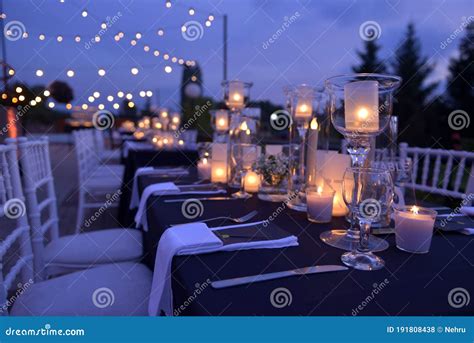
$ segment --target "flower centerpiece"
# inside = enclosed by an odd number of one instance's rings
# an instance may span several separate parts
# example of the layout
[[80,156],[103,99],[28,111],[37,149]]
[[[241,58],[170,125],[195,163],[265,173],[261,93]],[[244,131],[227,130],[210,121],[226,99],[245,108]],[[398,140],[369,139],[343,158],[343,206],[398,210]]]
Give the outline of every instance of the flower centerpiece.
[[264,155],[260,156],[253,166],[253,169],[261,176],[261,184],[258,195],[261,200],[275,202],[284,201],[287,194],[287,181],[289,173],[289,158],[281,154],[276,155]]

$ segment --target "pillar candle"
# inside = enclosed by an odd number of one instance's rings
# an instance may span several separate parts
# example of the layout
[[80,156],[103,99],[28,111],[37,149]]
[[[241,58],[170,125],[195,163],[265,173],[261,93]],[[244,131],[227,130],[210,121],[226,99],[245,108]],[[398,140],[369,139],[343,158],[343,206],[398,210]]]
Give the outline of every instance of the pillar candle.
[[211,182],[216,183],[226,183],[227,181],[227,162],[225,161],[218,161],[212,160],[211,165]]
[[250,193],[254,193],[258,192],[260,183],[260,179],[258,174],[252,171],[248,171],[245,175],[244,180],[244,191]]
[[225,110],[218,110],[215,114],[215,126],[217,131],[220,132],[224,132],[228,130],[229,128],[229,123],[228,112]]
[[344,99],[345,121],[345,126],[347,130],[362,132],[373,132],[379,130],[379,112],[378,81],[357,81],[349,83],[344,86]]
[[308,186],[317,186],[317,158],[318,136],[318,131],[319,127],[318,126],[317,119],[313,118],[310,124],[310,128],[308,131],[308,137],[306,151],[307,158],[306,159],[306,164],[307,182]]
[[229,95],[228,103],[229,107],[239,108],[244,106],[244,84],[241,82],[231,82],[229,85]]

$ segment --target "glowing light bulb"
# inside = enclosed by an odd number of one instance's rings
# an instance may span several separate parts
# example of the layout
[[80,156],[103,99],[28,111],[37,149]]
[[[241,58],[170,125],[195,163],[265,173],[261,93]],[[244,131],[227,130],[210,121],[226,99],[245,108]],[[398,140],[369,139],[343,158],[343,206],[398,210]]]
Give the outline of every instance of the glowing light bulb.
[[84,18],[88,16],[88,14],[87,10],[83,10],[81,14],[83,16],[81,17],[85,17]]
[[93,95],[95,98],[99,98],[100,97],[100,93],[97,91],[96,90],[93,94]]
[[57,41],[60,42],[64,41],[63,40],[63,37],[60,35],[57,36]]
[[41,69],[37,69],[39,70],[36,70],[36,75],[37,77],[41,77],[45,74],[44,73]]
[[50,91],[49,90],[45,90],[43,93],[45,97],[46,95],[46,97],[50,96]]
[[48,105],[49,108],[54,108],[55,107],[55,103],[53,102],[49,102]]
[[39,36],[39,40],[43,41],[44,39],[45,41],[45,35],[44,34],[40,34]]
[[419,212],[419,207],[415,206],[412,206],[411,211],[412,212],[415,214],[418,214]]
[[102,77],[103,76],[107,73],[106,72],[104,69],[99,69],[98,71],[98,75]]
[[16,87],[16,92],[18,93],[20,93],[24,90],[20,87]]
[[107,98],[108,101],[111,102],[115,99],[114,98],[112,95],[109,95]]
[[138,68],[134,67],[130,69],[132,70],[131,71],[132,75],[137,75],[139,71]]
[[164,70],[165,70],[166,73],[171,73],[172,71],[172,67],[170,66],[165,66]]
[[313,118],[310,124],[310,129],[313,130],[317,130],[318,128],[318,124],[316,118]]
[[68,70],[67,72],[67,76],[71,78],[74,77],[75,74],[73,70]]

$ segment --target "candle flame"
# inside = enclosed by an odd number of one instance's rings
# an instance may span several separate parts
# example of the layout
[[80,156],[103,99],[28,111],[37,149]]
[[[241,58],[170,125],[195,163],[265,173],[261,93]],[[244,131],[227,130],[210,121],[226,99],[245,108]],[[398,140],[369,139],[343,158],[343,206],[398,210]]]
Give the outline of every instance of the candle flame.
[[219,176],[223,176],[224,174],[224,170],[221,168],[217,168],[216,171],[216,175]]
[[240,129],[243,131],[247,131],[248,129],[248,127],[246,121],[245,121],[241,124]]
[[222,126],[221,127],[225,126],[225,119],[222,118],[218,120],[218,126]]
[[184,145],[184,141],[183,140],[179,140],[178,143],[180,145]]
[[308,106],[306,104],[302,104],[299,109],[301,113],[302,112],[307,112],[308,110]]
[[415,206],[414,205],[411,209],[411,212],[415,213],[413,214],[418,214],[419,210],[419,207]]
[[161,116],[164,118],[168,117],[168,112],[165,111],[161,113]]
[[314,119],[312,120],[310,126],[311,130],[317,130],[318,128],[318,124],[316,118],[312,118]]
[[202,161],[202,162],[204,165],[208,164],[208,159],[207,158],[203,158]]
[[319,195],[323,193],[322,192],[323,188],[320,186],[317,187],[317,192]]
[[236,101],[240,101],[241,99],[241,95],[237,93],[234,93],[233,96],[233,100]]
[[177,117],[173,117],[172,121],[174,122],[172,123],[179,123],[179,118]]
[[369,115],[369,111],[364,107],[363,107],[358,110],[357,115],[359,118],[360,119],[365,120],[363,119],[367,119]]

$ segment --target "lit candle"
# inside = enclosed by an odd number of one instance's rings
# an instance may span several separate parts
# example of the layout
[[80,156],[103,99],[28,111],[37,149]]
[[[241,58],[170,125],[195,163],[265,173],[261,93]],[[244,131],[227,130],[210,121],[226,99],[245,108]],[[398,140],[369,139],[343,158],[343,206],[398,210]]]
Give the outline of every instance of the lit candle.
[[379,130],[379,108],[378,85],[378,81],[354,81],[344,86],[344,99],[345,121],[345,126],[347,130],[362,132],[373,132]]
[[219,132],[226,132],[229,128],[229,123],[228,114],[226,110],[220,110],[215,113],[215,122],[216,130]]
[[302,99],[298,99],[297,102],[295,110],[295,118],[298,119],[305,119],[309,120],[311,118],[312,114],[312,103],[311,99],[307,99],[303,98]]
[[244,180],[244,191],[250,193],[254,193],[258,192],[260,183],[260,179],[258,174],[252,171],[248,171],[245,175]]
[[316,118],[313,118],[310,124],[310,129],[308,132],[307,151],[306,168],[307,178],[307,182],[309,186],[317,186],[317,166],[316,161],[317,157],[318,137],[318,130],[319,126]]
[[332,216],[332,212],[334,192],[332,191],[324,191],[320,185],[319,187],[310,187],[306,189],[306,193],[307,211],[308,220],[313,222],[320,223],[326,223],[331,221]]
[[400,249],[408,252],[417,253],[427,253],[430,248],[433,232],[437,212],[432,210],[415,206],[411,207],[395,208],[394,218],[395,224],[396,245]]
[[216,161],[213,159],[211,163],[211,182],[216,183],[226,183],[227,181],[227,165],[226,161]]
[[201,179],[210,179],[211,177],[211,165],[208,160],[207,158],[203,158],[202,160],[198,162],[197,166],[198,172],[198,177]]
[[335,192],[335,194],[333,202],[333,209],[332,216],[337,217],[339,217],[344,216],[348,214],[349,210],[344,201],[342,191],[342,181],[340,180],[333,180],[331,184],[331,185]]
[[239,108],[243,107],[244,103],[244,84],[241,82],[237,81],[235,82],[230,82],[229,85],[229,93],[228,106],[234,108]]

